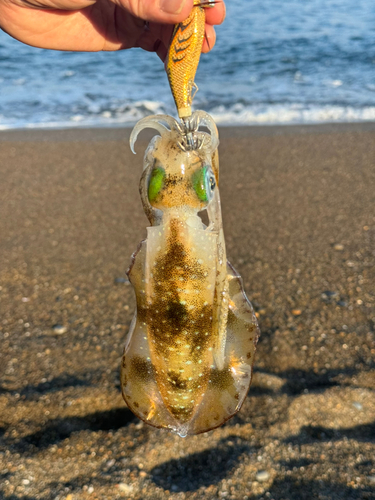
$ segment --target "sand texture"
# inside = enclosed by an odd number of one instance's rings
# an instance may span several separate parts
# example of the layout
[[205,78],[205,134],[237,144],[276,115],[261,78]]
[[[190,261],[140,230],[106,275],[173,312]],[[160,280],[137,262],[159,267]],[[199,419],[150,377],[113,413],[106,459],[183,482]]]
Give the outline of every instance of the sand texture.
[[137,157],[131,154],[128,144],[129,131],[119,129],[18,132],[0,132],[0,499],[5,500],[100,500],[117,498],[166,500],[199,499],[280,499],[374,499],[375,491],[375,125],[357,125],[221,129],[221,192],[228,257],[243,277],[246,290],[255,307],[262,332],[256,359],[253,385],[240,413],[224,426],[207,434],[184,439],[141,423],[125,406],[119,389],[119,368],[122,349],[136,303],[125,274],[131,255],[146,232],[147,221],[143,213],[138,190],[145,140],[136,143]]

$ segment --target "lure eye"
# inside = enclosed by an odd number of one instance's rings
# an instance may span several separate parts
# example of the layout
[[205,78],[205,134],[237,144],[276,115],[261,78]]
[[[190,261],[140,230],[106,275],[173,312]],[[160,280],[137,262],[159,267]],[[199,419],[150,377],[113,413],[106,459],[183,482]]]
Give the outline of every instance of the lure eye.
[[192,182],[195,192],[198,197],[202,202],[206,202],[210,201],[213,195],[213,192],[216,186],[215,178],[207,165],[202,168],[197,170],[192,176]]
[[148,199],[152,204],[156,199],[164,185],[165,177],[165,170],[161,167],[157,167],[152,170],[149,181],[148,188]]

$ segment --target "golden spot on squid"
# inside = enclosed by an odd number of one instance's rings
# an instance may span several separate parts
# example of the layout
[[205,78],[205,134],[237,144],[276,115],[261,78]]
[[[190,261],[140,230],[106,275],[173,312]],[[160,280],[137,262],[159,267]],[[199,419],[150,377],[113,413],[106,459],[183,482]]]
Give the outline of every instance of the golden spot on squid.
[[212,381],[212,384],[217,387],[223,390],[227,388],[231,385],[233,384],[233,378],[229,368],[224,368],[223,370],[213,369],[210,376]]
[[146,359],[140,356],[133,356],[130,360],[130,375],[136,379],[144,381],[151,379],[154,375],[153,372],[153,368],[149,358]]

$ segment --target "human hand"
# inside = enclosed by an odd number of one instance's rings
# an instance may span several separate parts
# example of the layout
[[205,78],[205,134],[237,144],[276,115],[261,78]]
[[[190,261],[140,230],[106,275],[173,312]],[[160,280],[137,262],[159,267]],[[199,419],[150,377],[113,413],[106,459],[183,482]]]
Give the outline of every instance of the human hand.
[[[165,59],[173,29],[173,25],[187,18],[193,6],[193,0],[0,0],[0,27],[13,37],[26,44],[37,47],[57,50],[76,51],[113,51],[136,47],[157,52],[161,60]],[[215,44],[215,31],[213,26],[223,22],[225,15],[225,5],[223,0],[219,0],[214,6],[206,10],[206,39],[203,46],[203,52],[208,52]]]

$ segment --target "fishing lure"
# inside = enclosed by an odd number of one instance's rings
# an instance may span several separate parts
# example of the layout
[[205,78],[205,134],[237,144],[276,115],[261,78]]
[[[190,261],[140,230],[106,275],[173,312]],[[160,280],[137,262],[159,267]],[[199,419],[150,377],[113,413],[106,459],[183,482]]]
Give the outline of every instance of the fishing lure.
[[184,21],[176,25],[174,31],[165,64],[167,74],[179,117],[183,120],[190,117],[192,113],[191,104],[197,87],[194,81],[200,57],[205,34],[205,9],[213,6],[214,2],[198,0],[194,0],[194,6],[188,18]]
[[[160,134],[152,139],[145,153],[144,168],[140,183],[140,192],[144,209],[151,225],[147,230],[147,237],[133,255],[128,275],[136,294],[137,309],[127,337],[122,365],[121,378],[123,396],[130,409],[148,424],[169,429],[183,437],[189,434],[198,434],[220,426],[240,409],[250,386],[255,349],[259,334],[257,322],[253,309],[244,292],[240,276],[226,259],[219,195],[218,134],[215,123],[207,113],[198,110],[191,117],[192,142],[187,140],[185,127],[169,116],[161,115],[143,118],[135,127],[130,138],[132,151],[139,132],[146,127],[155,128]],[[206,227],[198,213],[207,210],[209,223]],[[199,130],[203,125],[210,133]]]

